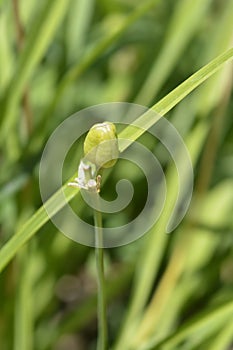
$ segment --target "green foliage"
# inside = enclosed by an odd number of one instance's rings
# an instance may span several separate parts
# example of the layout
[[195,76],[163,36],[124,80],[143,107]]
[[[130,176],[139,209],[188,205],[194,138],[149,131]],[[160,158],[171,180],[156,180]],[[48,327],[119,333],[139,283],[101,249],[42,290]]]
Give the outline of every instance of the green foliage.
[[[66,198],[89,221],[89,210],[84,211],[79,190],[68,187],[66,182],[42,207],[38,180],[39,164],[45,143],[53,130],[72,113],[95,104],[114,101],[136,102],[148,107],[171,120],[185,140],[194,166],[195,182],[193,197],[189,211],[184,220],[170,236],[165,234],[166,225],[176,199],[176,169],[164,158],[164,150],[157,144],[155,149],[166,172],[168,194],[163,212],[155,226],[141,239],[129,245],[104,251],[107,258],[107,281],[106,290],[109,306],[110,345],[114,350],[193,349],[225,350],[233,344],[232,330],[233,310],[232,302],[233,270],[232,229],[233,192],[232,145],[232,68],[233,2],[212,0],[146,1],[94,0],[2,1],[0,21],[0,148],[0,246],[0,346],[1,350],[94,349],[96,342],[96,292],[93,249],[70,241],[55,229],[49,221],[46,209],[55,214],[63,207],[62,191]],[[115,182],[124,172],[131,177],[137,193],[134,201],[129,210],[116,216],[106,215],[104,221],[106,225],[123,224],[139,211],[144,193],[143,177],[132,166],[118,162],[107,179],[102,193],[110,199]],[[148,129],[158,121],[150,111],[135,120],[135,124],[118,131],[118,136],[130,139],[121,152],[137,139],[153,150],[150,136],[135,125]],[[77,167],[83,146],[80,141],[64,166],[64,174],[73,179],[72,169]]]

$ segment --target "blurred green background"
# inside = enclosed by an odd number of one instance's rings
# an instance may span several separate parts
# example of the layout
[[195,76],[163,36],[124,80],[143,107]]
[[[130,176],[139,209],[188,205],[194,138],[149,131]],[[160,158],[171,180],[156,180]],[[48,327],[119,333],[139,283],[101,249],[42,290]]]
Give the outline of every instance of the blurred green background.
[[[46,142],[54,129],[70,115],[86,107],[107,102],[133,102],[150,107],[208,62],[232,46],[233,34],[233,0],[152,0],[142,2],[138,0],[14,0],[0,0],[0,246],[2,247],[42,205],[39,190],[39,163]],[[195,183],[192,203],[184,220],[171,235],[165,235],[165,229],[170,211],[169,204],[154,228],[144,237],[129,245],[105,251],[109,333],[110,347],[115,350],[186,349],[229,350],[233,348],[233,130],[232,64],[228,64],[165,115],[176,127],[186,142],[194,167]],[[71,241],[59,232],[51,222],[47,222],[17,254],[0,274],[0,350],[7,350],[77,350],[95,349],[97,333],[96,308],[96,280],[94,250]],[[113,199],[116,181],[127,176],[135,187],[135,198],[127,210],[114,216],[105,215],[105,225],[122,225],[139,212],[146,194],[145,180],[142,173],[129,163],[120,161],[115,167],[104,191],[105,198]],[[156,153],[167,175],[168,202],[172,204],[175,194],[176,172],[163,148],[146,133],[140,138],[141,142]],[[70,153],[63,170],[65,181],[77,166],[82,153],[81,139]],[[85,220],[92,220],[91,211],[81,211]],[[75,198],[73,204],[81,207],[80,199]]]

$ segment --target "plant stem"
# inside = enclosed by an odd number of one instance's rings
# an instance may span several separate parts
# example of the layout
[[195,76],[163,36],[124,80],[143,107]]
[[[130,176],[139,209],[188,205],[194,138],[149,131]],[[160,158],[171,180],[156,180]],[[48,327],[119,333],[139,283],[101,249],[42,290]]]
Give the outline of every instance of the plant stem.
[[[98,290],[98,295],[97,299],[98,307],[97,313],[98,317],[98,335],[97,350],[107,350],[107,325],[106,308],[105,289],[104,266],[104,249],[100,246],[102,246],[103,235],[102,228],[102,214],[99,210],[94,210],[95,237],[95,241],[96,249],[95,247],[96,259],[97,274]],[[98,194],[96,194],[96,201],[98,204]]]

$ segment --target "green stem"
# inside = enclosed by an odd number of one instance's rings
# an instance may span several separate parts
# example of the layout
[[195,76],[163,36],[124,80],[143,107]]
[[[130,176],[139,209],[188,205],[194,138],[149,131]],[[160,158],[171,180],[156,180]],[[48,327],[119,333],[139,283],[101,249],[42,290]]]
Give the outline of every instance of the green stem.
[[[105,289],[104,266],[104,249],[100,246],[102,246],[103,235],[102,228],[102,214],[100,211],[94,210],[95,237],[95,242],[96,246],[95,250],[96,254],[97,280],[98,282],[98,312],[97,310],[98,318],[98,337],[97,350],[107,350],[107,323],[106,308]],[[98,203],[98,194],[96,194],[96,200]]]

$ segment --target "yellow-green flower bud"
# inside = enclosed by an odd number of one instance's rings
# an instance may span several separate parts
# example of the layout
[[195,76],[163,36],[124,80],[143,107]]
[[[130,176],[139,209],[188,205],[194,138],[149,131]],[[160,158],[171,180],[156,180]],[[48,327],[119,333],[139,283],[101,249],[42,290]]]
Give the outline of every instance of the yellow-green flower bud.
[[119,153],[118,142],[115,125],[109,122],[105,122],[103,123],[99,123],[94,125],[89,131],[85,139],[84,144],[84,154],[87,159],[98,167],[106,168],[110,168],[116,163]]

